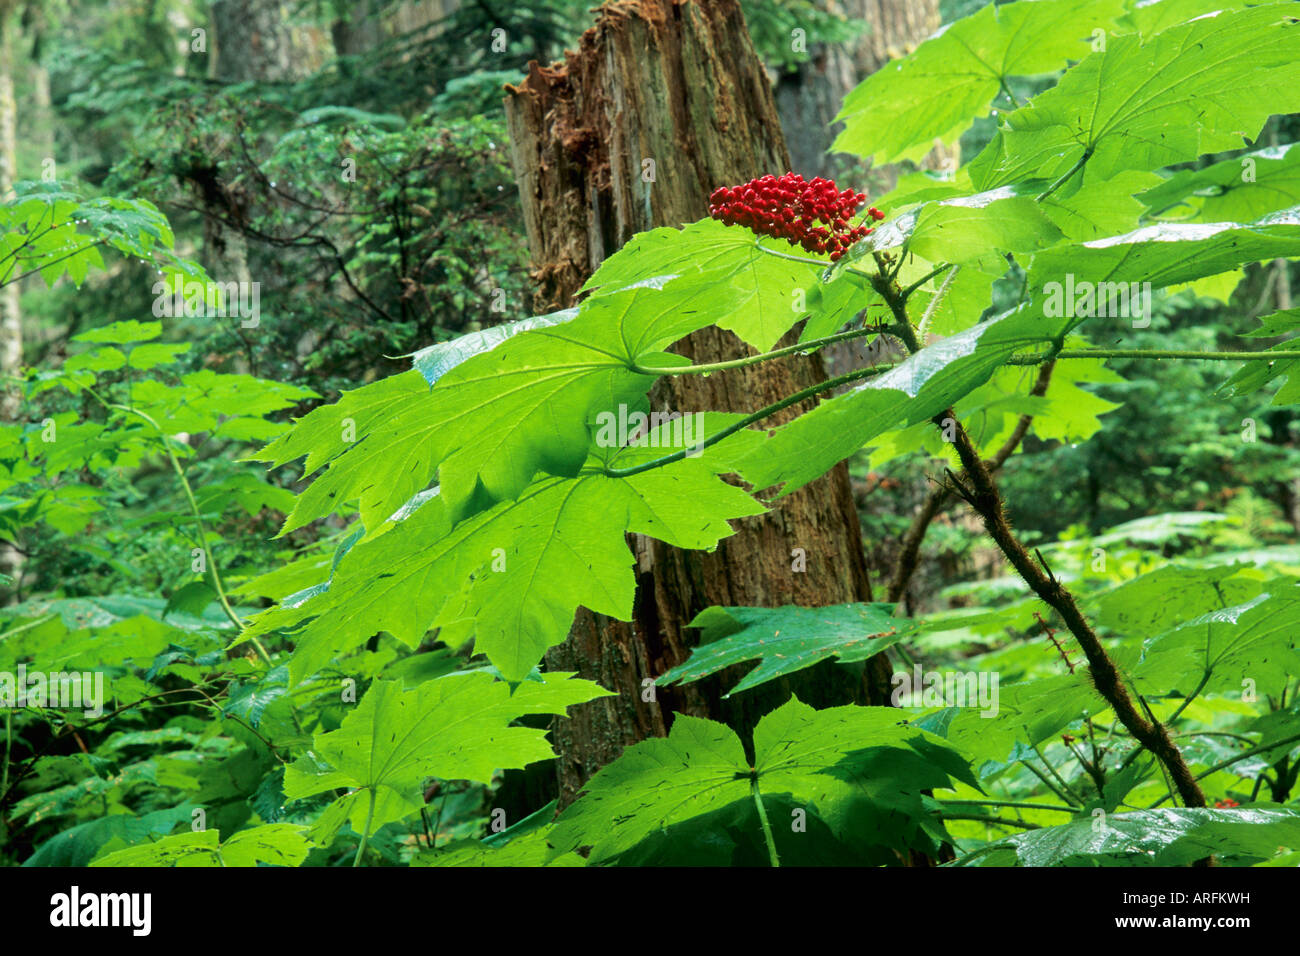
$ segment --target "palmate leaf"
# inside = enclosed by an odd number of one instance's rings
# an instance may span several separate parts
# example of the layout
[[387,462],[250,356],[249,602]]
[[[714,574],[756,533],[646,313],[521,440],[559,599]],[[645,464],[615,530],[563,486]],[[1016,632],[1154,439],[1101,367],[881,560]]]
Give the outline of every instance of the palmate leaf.
[[917,627],[915,620],[893,617],[894,605],[874,603],[805,608],[789,605],[778,608],[735,607],[710,607],[696,616],[688,626],[702,628],[701,645],[693,649],[688,660],[657,678],[656,684],[690,683],[735,664],[758,660],[759,664],[726,693],[724,697],[812,666],[833,656],[843,663],[864,661],[910,635]]
[[1107,704],[1093,686],[1086,668],[1080,667],[1078,673],[1031,679],[988,688],[997,713],[990,715],[980,707],[968,681],[967,707],[947,707],[915,720],[916,725],[939,734],[964,754],[976,760],[977,766],[984,761],[1005,762],[1013,758],[1022,742],[1035,745],[1051,738],[1086,714],[1096,715],[1105,711]]
[[1243,678],[1254,680],[1265,692],[1274,693],[1285,688],[1291,675],[1300,673],[1300,587],[1292,578],[1278,578],[1266,584],[1264,591],[1245,603],[1217,609],[1187,621],[1180,626],[1145,643],[1141,661],[1133,671],[1134,680],[1145,693],[1166,693],[1176,690],[1189,695],[1203,682],[1208,691],[1241,690]]
[[[313,750],[285,770],[284,792],[287,799],[299,799],[343,786],[354,792],[338,800],[357,832],[363,833],[369,816],[369,832],[418,810],[422,804],[421,785],[426,778],[463,779],[489,783],[494,770],[516,768],[554,756],[543,729],[511,726],[516,719],[527,714],[564,714],[567,706],[609,694],[597,685],[565,673],[547,674],[539,681],[524,681],[512,691],[509,685],[482,671],[449,675],[404,691],[399,681],[376,680],[337,730],[316,734]],[[369,815],[369,796],[374,795],[375,814]]]
[[1103,820],[1082,820],[1016,834],[983,847],[956,862],[959,866],[1184,866],[1211,855],[1259,860],[1274,857],[1280,847],[1300,847],[1300,812],[1290,809],[1248,809],[1165,808],[1107,815]]
[[1179,220],[1190,219],[1204,222],[1247,221],[1260,217],[1275,209],[1300,205],[1300,150],[1295,142],[1252,152],[1199,169],[1179,171],[1139,196],[1155,215]]
[[[838,118],[845,126],[831,148],[835,151],[855,153],[879,165],[921,157],[939,141],[950,145],[976,118],[984,116],[1008,77],[1050,73],[1088,54],[1091,30],[1109,30],[1124,4],[1110,0],[1024,0],[1003,5],[990,5],[934,34],[909,56],[883,67],[847,95]],[[1073,30],[1062,24],[1079,24]]]
[[[909,725],[895,708],[843,706],[817,711],[794,698],[760,720],[754,732],[755,764],[750,767],[738,736],[723,724],[684,715],[676,717],[667,738],[645,740],[627,749],[620,758],[600,770],[588,783],[583,795],[560,815],[549,837],[556,855],[590,845],[589,863],[606,862],[659,831],[743,801],[788,793],[795,801],[812,803],[825,820],[838,802],[850,799],[862,784],[853,774],[853,757],[873,748],[904,748],[931,758],[921,765],[933,770],[935,760],[960,771],[960,760],[941,740]],[[915,780],[917,791],[935,783],[928,777]],[[843,764],[838,776],[829,771]]]
[[421,853],[410,865],[417,867],[580,867],[586,865],[586,861],[576,853],[567,853],[550,860],[550,848],[546,839],[547,831],[543,829],[531,832],[512,840],[498,848],[479,840],[459,840],[437,849]]
[[1036,202],[1033,195],[1021,195],[1023,191],[1009,186],[975,194],[928,201],[883,224],[854,248],[849,261],[873,250],[894,248],[905,244],[909,251],[929,261],[958,263],[987,256],[991,251],[1030,253],[1054,244],[1064,238],[1043,205]]
[[1169,564],[1119,585],[1097,598],[1099,622],[1122,638],[1141,639],[1155,636],[1199,616],[1227,606],[1242,604],[1258,595],[1261,586],[1255,578],[1238,574],[1244,566],[1233,564],[1219,567],[1201,568]]
[[86,199],[54,182],[21,182],[14,185],[15,196],[0,205],[0,283],[37,271],[49,286],[65,275],[80,286],[92,268],[105,268],[99,246],[110,245],[126,256],[152,261],[165,276],[179,274],[193,281],[206,281],[208,277],[199,265],[172,252],[174,236],[165,216],[149,200],[106,197]]
[[563,641],[578,606],[629,621],[635,589],[632,556],[624,539],[627,532],[646,534],[681,548],[711,549],[732,530],[726,520],[762,513],[763,508],[744,492],[718,479],[699,457],[624,478],[605,477],[596,458],[578,478],[542,478],[519,497],[457,523],[441,494],[432,497],[384,533],[353,546],[339,561],[328,589],[300,603],[287,603],[259,615],[242,638],[277,629],[300,628],[289,670],[295,684],[338,655],[384,630],[413,648],[432,627],[471,623],[477,646],[508,679],[523,679],[548,647]]
[[449,341],[432,345],[411,354],[412,363],[430,385],[435,384],[444,374],[475,355],[491,350],[504,341],[522,332],[562,324],[575,318],[579,312],[576,307],[511,322],[463,335]]
[[731,331],[759,352],[769,350],[813,305],[805,293],[816,286],[820,273],[831,264],[828,256],[817,262],[802,262],[783,257],[795,254],[799,259],[816,260],[816,255],[780,240],[759,236],[743,226],[728,226],[714,219],[704,219],[677,229],[664,227],[638,234],[601,265],[582,287],[598,296],[657,276],[674,275],[666,290],[681,296],[698,287],[711,288],[715,296],[710,304],[710,323]]
[[89,865],[97,867],[149,866],[154,867],[251,867],[261,865],[297,867],[305,860],[310,849],[305,827],[286,823],[275,823],[238,831],[222,842],[216,829],[181,833],[152,842],[110,852],[96,858]]
[[86,866],[107,842],[117,838],[129,844],[167,835],[179,822],[189,823],[194,806],[188,802],[177,807],[159,810],[137,816],[131,813],[116,813],[95,818],[63,830],[40,845],[22,865],[26,867],[54,866],[59,867]]
[[1149,170],[1195,158],[1201,154],[1238,148],[1256,137],[1269,115],[1300,110],[1300,26],[1285,4],[1221,13],[1176,26],[1146,38],[1131,34],[1110,39],[1104,52],[1093,53],[1064,75],[1058,85],[1005,117],[991,144],[969,164],[972,180],[981,191],[1028,179],[1057,179],[1086,157],[1082,175],[1073,184],[1103,181],[1124,170]]
[[[654,377],[633,371],[631,365],[651,359],[677,339],[711,322],[723,291],[702,285],[680,290],[661,279],[588,300],[574,319],[523,331],[455,365],[439,377],[431,391],[422,373],[413,370],[345,394],[339,403],[314,410],[255,457],[279,465],[305,455],[304,475],[326,467],[301,496],[281,531],[282,535],[357,499],[365,529],[373,535],[404,502],[438,478],[444,498],[459,515],[480,487],[490,501],[516,498],[539,471],[573,477],[585,462],[595,416],[641,402]],[[480,335],[476,345],[493,345]]]

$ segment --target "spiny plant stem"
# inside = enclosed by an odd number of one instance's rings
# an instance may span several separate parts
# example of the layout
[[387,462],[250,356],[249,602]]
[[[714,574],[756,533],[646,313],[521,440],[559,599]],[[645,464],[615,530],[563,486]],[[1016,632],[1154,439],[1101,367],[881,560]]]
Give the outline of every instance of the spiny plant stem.
[[[987,531],[1019,575],[1042,600],[1055,610],[1087,656],[1094,685],[1132,736],[1159,759],[1187,807],[1206,807],[1205,799],[1182,754],[1161,722],[1144,717],[1136,707],[1103,644],[1078,607],[1073,594],[1032,559],[1009,525],[1002,496],[988,467],[951,407],[935,415],[932,420],[940,429],[951,426],[954,446],[970,483],[956,488],[980,516]],[[909,354],[921,350],[897,287],[880,277],[873,283],[894,314]]]
[[908,299],[914,292],[930,280],[945,271],[954,267],[949,263],[945,263],[935,268],[918,280],[914,282],[903,290],[902,293],[904,300]]

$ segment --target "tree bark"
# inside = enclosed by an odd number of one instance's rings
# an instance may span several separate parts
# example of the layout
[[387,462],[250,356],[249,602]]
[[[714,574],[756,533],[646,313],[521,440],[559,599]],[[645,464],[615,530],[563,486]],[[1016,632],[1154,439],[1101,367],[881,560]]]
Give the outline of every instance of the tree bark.
[[[0,4],[0,197],[10,198],[17,179],[17,108],[15,96],[15,70],[14,55],[19,28],[13,0],[3,0]],[[23,349],[22,323],[19,304],[20,284],[14,279],[22,273],[22,266],[15,260],[9,260],[7,274],[0,273],[0,345],[0,375],[10,378],[18,376],[22,367]],[[16,419],[20,411],[21,391],[10,381],[6,381],[0,394],[0,417],[9,423]]]
[[[753,48],[736,0],[624,0],[604,5],[574,54],[549,68],[531,64],[528,77],[506,97],[507,117],[536,281],[535,311],[569,306],[583,281],[633,234],[656,226],[684,224],[707,216],[707,197],[714,188],[791,168],[767,78]],[[649,681],[683,660],[695,639],[686,624],[707,605],[823,605],[871,599],[866,561],[845,466],[776,504],[768,515],[735,523],[737,531],[712,554],[679,550],[635,536],[639,586],[632,624],[580,611],[567,641],[546,655],[549,670],[575,671],[618,694],[571,709],[572,717],[554,722],[561,806],[572,800],[589,777],[631,743],[667,732],[674,710],[725,720],[746,737],[758,717],[794,692],[816,706],[887,698],[888,670],[882,657],[860,672],[829,663],[783,681],[720,700],[746,667],[692,685],[655,691]],[[655,409],[750,411],[826,377],[815,354],[712,375],[664,378],[650,394]],[[729,332],[709,327],[679,342],[676,350],[698,362],[735,358],[751,351]],[[806,556],[806,571],[795,570],[797,548]]]

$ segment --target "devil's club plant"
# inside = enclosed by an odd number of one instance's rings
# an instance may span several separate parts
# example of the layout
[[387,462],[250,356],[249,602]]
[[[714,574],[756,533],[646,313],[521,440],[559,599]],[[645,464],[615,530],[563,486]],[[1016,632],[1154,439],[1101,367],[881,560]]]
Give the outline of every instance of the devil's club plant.
[[[305,480],[281,532],[321,527],[321,538],[241,589],[279,602],[257,613],[230,607],[227,630],[195,623],[193,636],[113,653],[115,705],[123,712],[181,678],[199,690],[223,721],[219,743],[181,725],[175,754],[214,750],[228,774],[153,783],[151,810],[111,827],[86,819],[46,758],[29,761],[6,780],[5,808],[20,819],[72,805],[77,862],[300,862],[308,855],[365,862],[538,864],[901,862],[918,853],[967,865],[1246,862],[1300,852],[1300,816],[1295,803],[1300,616],[1298,565],[1268,554],[1169,563],[1159,550],[1170,527],[1200,534],[1196,515],[1117,528],[1106,537],[1027,545],[1009,524],[998,471],[1025,439],[1086,441],[1109,406],[1082,388],[1117,358],[1228,363],[1224,389],[1297,401],[1296,309],[1263,317],[1271,347],[1187,352],[1131,344],[1148,315],[1095,306],[1149,282],[1157,311],[1177,309],[1181,287],[1227,295],[1251,264],[1300,256],[1300,163],[1257,142],[1269,116],[1300,110],[1300,22],[1287,5],[1223,4],[1209,17],[1198,3],[1043,0],[988,7],[933,37],[849,94],[836,147],[883,163],[916,158],[994,112],[992,141],[948,174],[911,173],[860,215],[864,194],[790,172],[717,188],[705,220],[639,234],[599,266],[576,307],[474,333],[415,354],[411,370],[364,385],[306,414],[255,455],[275,467],[302,459]],[[600,771],[557,820],[552,807],[479,842],[479,806],[452,844],[438,842],[425,802],[482,793],[496,772],[550,757],[545,735],[520,718],[564,711],[609,691],[570,675],[538,672],[546,649],[564,641],[578,607],[630,621],[637,584],[629,533],[701,550],[864,448],[878,461],[930,452],[938,491],[973,511],[1015,575],[974,614],[911,619],[899,605],[934,508],[916,522],[889,577],[889,603],[818,608],[709,608],[694,623],[709,639],[659,683],[688,683],[746,661],[758,661],[733,694],[831,658],[849,666],[892,647],[908,655],[894,707],[811,708],[795,699],[764,716],[747,742],[719,723],[683,716]],[[859,368],[742,416],[704,412],[705,439],[690,450],[646,440],[606,448],[593,423],[624,406],[648,412],[647,393],[661,376],[709,375],[852,339],[888,341],[900,360]],[[45,606],[7,613],[22,638],[0,644],[5,664],[83,632],[122,635],[126,617],[74,626],[64,610]],[[1006,635],[1017,641],[969,660],[968,680],[929,680],[927,656],[943,634]],[[753,346],[748,359],[696,365],[672,351],[682,337],[716,324]],[[215,815],[221,838],[169,835],[183,798]],[[8,462],[13,476],[53,466],[15,434]],[[979,670],[1002,675],[996,701],[954,700],[955,691],[985,694]],[[815,396],[820,404],[779,426],[770,417]],[[1020,102],[1011,79],[1030,75],[1040,92]],[[454,653],[471,643],[487,664],[469,669]],[[132,769],[120,734],[100,747]],[[1090,300],[1049,308],[1064,287]],[[164,443],[183,426],[156,421]],[[38,863],[71,852],[48,843]],[[799,344],[772,349],[793,328]],[[149,627],[180,627],[163,613]]]

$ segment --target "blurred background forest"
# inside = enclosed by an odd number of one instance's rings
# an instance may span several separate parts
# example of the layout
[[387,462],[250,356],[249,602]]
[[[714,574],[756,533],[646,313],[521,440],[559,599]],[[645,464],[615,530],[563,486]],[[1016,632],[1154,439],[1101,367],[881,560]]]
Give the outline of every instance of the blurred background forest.
[[[589,0],[508,3],[497,0],[283,0],[0,0],[0,189],[25,180],[71,184],[83,195],[148,199],[166,214],[176,233],[176,252],[200,261],[212,276],[260,282],[260,325],[201,318],[166,323],[165,341],[189,343],[166,371],[175,376],[202,370],[243,373],[313,390],[317,401],[407,367],[402,357],[430,344],[531,313],[528,251],[507,143],[502,84],[519,82],[531,62],[561,58],[592,20]],[[1002,478],[1015,523],[1029,542],[1106,542],[1112,552],[1166,557],[1287,547],[1300,527],[1300,421],[1293,407],[1268,405],[1276,387],[1231,400],[1213,396],[1228,374],[1211,363],[1114,363],[1108,383],[1076,389],[1077,433],[1097,428],[1090,440],[1065,443],[1031,435]],[[901,173],[825,154],[839,101],[862,77],[978,4],[969,0],[745,0],[746,22],[772,82],[796,170],[881,196]],[[120,484],[85,508],[67,493],[45,502],[42,523],[14,512],[31,501],[2,503],[21,556],[11,602],[39,594],[169,593],[189,570],[167,556],[182,505],[164,463],[117,469]],[[78,289],[65,279],[49,290],[37,275],[4,288],[5,374],[58,369],[78,355],[72,337],[115,321],[152,318],[152,280],[141,262],[116,258]],[[310,528],[273,542],[291,476],[272,477],[234,460],[241,443],[210,438],[197,448],[191,476],[210,498],[228,576],[246,602],[283,594],[294,565],[273,582],[253,576],[321,545],[331,529]],[[1256,325],[1257,317],[1292,305],[1290,267],[1282,260],[1235,277],[1224,302],[1200,288],[1161,298],[1152,324],[1126,341],[1127,346],[1209,350]],[[955,510],[935,521],[907,598],[912,612],[995,600],[1006,579],[973,522]],[[887,568],[907,527],[931,489],[932,463],[863,455],[853,465],[854,490],[874,573]],[[81,409],[90,399],[53,390],[30,397],[13,419],[32,422]],[[962,155],[974,155],[992,132],[984,120],[961,140]],[[1273,119],[1265,135],[1278,144],[1295,139],[1294,118]],[[938,154],[923,164],[941,171],[946,160]],[[66,548],[67,533],[81,535],[78,549]]]

